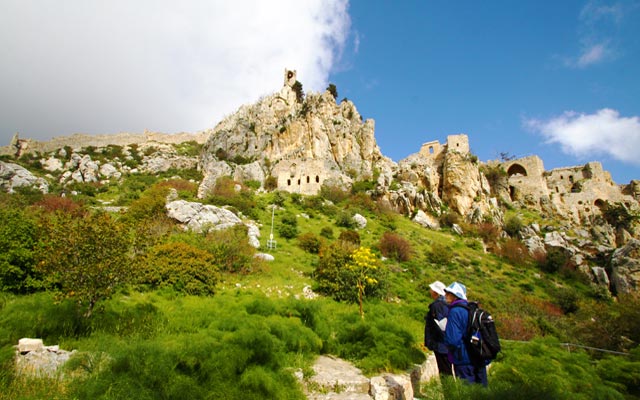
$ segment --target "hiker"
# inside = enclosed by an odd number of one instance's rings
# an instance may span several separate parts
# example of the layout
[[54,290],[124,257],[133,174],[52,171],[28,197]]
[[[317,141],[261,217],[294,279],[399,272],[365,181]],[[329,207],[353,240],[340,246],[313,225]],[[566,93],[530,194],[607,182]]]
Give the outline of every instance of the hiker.
[[444,342],[444,331],[443,327],[447,321],[448,309],[445,297],[445,285],[439,281],[435,281],[429,285],[430,291],[430,295],[433,300],[428,307],[428,312],[425,316],[425,324],[424,343],[426,347],[434,353],[440,375],[452,375],[452,366],[448,358],[448,349]]
[[449,308],[445,333],[444,336],[444,341],[448,348],[449,361],[453,364],[456,377],[465,380],[470,383],[481,383],[484,387],[488,385],[486,364],[474,365],[469,356],[465,342],[471,338],[467,337],[468,320],[469,312],[466,291],[466,287],[462,284],[458,282],[454,282],[444,289],[445,293],[445,297]]

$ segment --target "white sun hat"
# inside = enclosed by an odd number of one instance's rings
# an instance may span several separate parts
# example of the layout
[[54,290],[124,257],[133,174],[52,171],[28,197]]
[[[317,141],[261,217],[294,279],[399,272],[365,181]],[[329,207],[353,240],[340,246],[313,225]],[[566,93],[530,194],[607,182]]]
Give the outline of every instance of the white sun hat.
[[451,293],[458,298],[461,299],[467,300],[466,291],[467,293],[466,287],[462,284],[458,282],[454,282],[444,289],[447,292]]
[[429,286],[430,289],[435,292],[441,296],[444,296],[445,294],[445,284],[440,281],[436,281],[432,283]]

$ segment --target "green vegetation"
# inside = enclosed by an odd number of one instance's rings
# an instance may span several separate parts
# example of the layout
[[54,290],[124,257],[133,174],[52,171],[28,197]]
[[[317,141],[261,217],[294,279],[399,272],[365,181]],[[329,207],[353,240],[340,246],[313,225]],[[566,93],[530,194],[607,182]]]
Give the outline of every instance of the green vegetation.
[[[490,370],[490,388],[477,388],[446,380],[424,384],[415,398],[519,398],[523,392],[534,398],[631,399],[640,397],[640,298],[620,295],[615,301],[593,287],[568,266],[566,255],[552,251],[543,258],[530,258],[517,238],[519,229],[540,217],[521,209],[508,225],[512,238],[501,238],[500,227],[487,223],[463,226],[464,236],[428,230],[388,210],[358,190],[354,194],[334,186],[323,186],[320,196],[300,196],[277,191],[259,194],[223,177],[206,203],[222,206],[258,222],[263,247],[269,236],[274,203],[277,248],[267,250],[276,260],[267,263],[255,257],[257,251],[247,243],[245,226],[199,233],[185,231],[165,216],[164,201],[173,188],[181,199],[193,200],[198,185],[180,178],[139,174],[128,176],[116,184],[94,189],[93,196],[47,196],[25,189],[11,195],[0,193],[0,394],[0,399],[248,398],[303,399],[301,386],[292,375],[296,369],[309,378],[314,357],[329,353],[351,361],[369,375],[385,372],[403,372],[426,359],[421,346],[430,281],[461,281],[468,286],[468,296],[492,311],[505,348]],[[65,379],[34,379],[14,375],[14,346],[21,337],[36,337],[76,352],[64,369]],[[98,210],[99,199],[128,207],[110,214]],[[366,217],[367,227],[356,231],[351,217],[357,212]],[[564,342],[624,353],[616,356],[581,347],[567,347]],[[458,214],[443,212],[443,222],[464,224]],[[308,284],[320,297],[309,301],[300,295]],[[616,211],[614,220],[624,224],[625,214]],[[82,193],[91,192],[85,184],[77,186]]]

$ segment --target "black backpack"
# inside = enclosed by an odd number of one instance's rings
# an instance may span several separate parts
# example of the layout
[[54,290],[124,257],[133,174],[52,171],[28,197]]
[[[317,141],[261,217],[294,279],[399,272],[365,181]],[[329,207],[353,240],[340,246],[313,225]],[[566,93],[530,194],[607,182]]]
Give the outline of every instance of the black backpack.
[[487,364],[494,359],[501,350],[498,334],[496,330],[494,321],[489,312],[479,307],[478,302],[469,302],[467,308],[469,315],[467,330],[464,340],[471,360],[474,364],[481,365]]

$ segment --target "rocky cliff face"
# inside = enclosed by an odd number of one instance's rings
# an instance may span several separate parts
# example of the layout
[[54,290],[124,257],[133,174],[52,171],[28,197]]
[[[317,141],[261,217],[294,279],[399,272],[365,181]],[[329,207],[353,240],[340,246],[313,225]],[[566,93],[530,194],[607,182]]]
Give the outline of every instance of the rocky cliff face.
[[375,141],[373,120],[363,121],[354,104],[347,100],[337,103],[329,91],[320,94],[310,93],[302,100],[295,89],[295,71],[286,71],[285,84],[279,92],[263,98],[253,105],[242,106],[237,112],[223,120],[211,131],[205,144],[201,162],[204,179],[199,190],[199,197],[205,197],[215,185],[216,179],[224,175],[232,175],[243,180],[257,180],[264,186],[266,177],[272,177],[277,189],[306,194],[316,194],[323,183],[329,182],[347,187],[355,180],[371,178],[376,170],[389,177],[395,165],[390,159],[383,156]]

